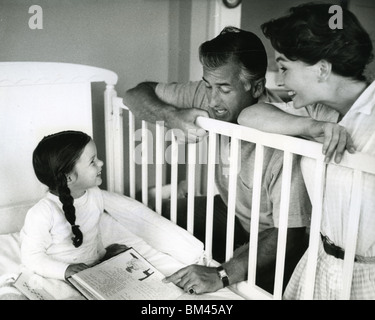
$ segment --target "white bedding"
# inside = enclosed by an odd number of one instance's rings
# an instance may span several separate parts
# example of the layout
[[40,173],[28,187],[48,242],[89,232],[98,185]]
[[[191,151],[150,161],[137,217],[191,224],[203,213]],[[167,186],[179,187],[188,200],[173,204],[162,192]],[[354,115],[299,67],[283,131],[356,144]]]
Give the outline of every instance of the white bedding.
[[[125,214],[119,210],[115,202],[102,217],[101,222],[102,237],[104,246],[114,243],[122,243],[134,248],[147,259],[166,276],[189,264],[207,264],[202,243],[186,231],[151,210],[133,199],[127,198],[128,210],[132,214]],[[20,254],[20,242],[19,231],[5,235],[0,235],[0,299],[26,299],[12,284],[22,269]],[[79,294],[63,281],[48,279],[35,276],[35,286],[42,286],[57,299],[72,299],[79,298]],[[214,293],[195,296],[186,294],[180,298],[184,299],[242,299],[227,288]],[[124,197],[118,196],[118,202],[124,201]]]

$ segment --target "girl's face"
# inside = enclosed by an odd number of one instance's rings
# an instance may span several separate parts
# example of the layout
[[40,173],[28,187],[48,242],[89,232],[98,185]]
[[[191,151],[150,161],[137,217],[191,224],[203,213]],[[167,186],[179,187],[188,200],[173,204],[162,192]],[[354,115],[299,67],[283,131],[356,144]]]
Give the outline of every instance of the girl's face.
[[96,145],[92,139],[86,146],[83,151],[80,157],[77,161],[73,170],[68,176],[68,186],[74,199],[83,195],[86,189],[97,186],[101,185],[102,181],[101,174],[103,165],[103,161],[99,160],[97,156],[97,152]]
[[288,93],[292,100],[295,108],[301,108],[313,103],[318,102],[322,97],[322,91],[318,79],[318,65],[313,65],[311,66],[301,61],[291,61],[282,54],[276,51],[275,56],[282,79],[283,84],[289,91]]

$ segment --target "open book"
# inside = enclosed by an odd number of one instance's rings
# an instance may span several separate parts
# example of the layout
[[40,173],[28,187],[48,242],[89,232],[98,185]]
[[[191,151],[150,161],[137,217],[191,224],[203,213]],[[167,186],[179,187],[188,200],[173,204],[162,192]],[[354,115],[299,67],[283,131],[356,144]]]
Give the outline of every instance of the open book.
[[164,275],[155,268],[132,247],[126,251],[112,258],[94,266],[77,273],[68,279],[72,285],[78,289],[87,299],[94,300],[171,300],[176,299],[184,293],[184,291],[172,283],[166,283],[162,282]]

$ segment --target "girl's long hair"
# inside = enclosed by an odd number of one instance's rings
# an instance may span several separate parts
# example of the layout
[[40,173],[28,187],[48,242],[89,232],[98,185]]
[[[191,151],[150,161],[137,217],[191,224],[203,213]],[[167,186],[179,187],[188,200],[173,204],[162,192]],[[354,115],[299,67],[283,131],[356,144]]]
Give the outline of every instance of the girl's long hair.
[[74,201],[67,183],[67,175],[72,172],[77,161],[81,155],[85,147],[91,139],[87,134],[79,131],[64,131],[44,137],[39,143],[33,153],[33,165],[35,173],[39,181],[47,186],[50,190],[58,195],[67,221],[71,224],[73,236],[72,240],[75,247],[79,247],[83,241],[83,235],[79,228],[75,223],[76,218],[75,213]]

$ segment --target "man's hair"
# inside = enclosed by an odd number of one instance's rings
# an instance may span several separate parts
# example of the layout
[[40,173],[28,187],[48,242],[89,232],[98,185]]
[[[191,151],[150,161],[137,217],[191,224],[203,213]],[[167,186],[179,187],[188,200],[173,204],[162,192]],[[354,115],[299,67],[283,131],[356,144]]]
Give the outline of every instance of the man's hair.
[[342,8],[343,18],[343,29],[331,29],[329,25],[329,21],[332,16],[329,12],[330,4],[309,3],[291,8],[288,15],[270,21],[265,23],[261,26],[262,30],[266,37],[270,39],[272,46],[279,52],[283,54],[290,60],[294,61],[299,60],[308,64],[312,65],[321,60],[326,60],[332,64],[332,71],[337,74],[345,77],[349,77],[358,80],[365,80],[364,73],[367,64],[370,63],[373,57],[373,46],[369,35],[352,12]]
[[263,44],[259,38],[254,34],[250,32],[233,27],[225,27],[218,36],[211,40],[204,42],[199,49],[199,58],[203,66],[209,69],[214,69],[222,66],[231,61],[238,63],[241,68],[240,80],[244,83],[254,81],[265,77],[267,66],[267,55]]

